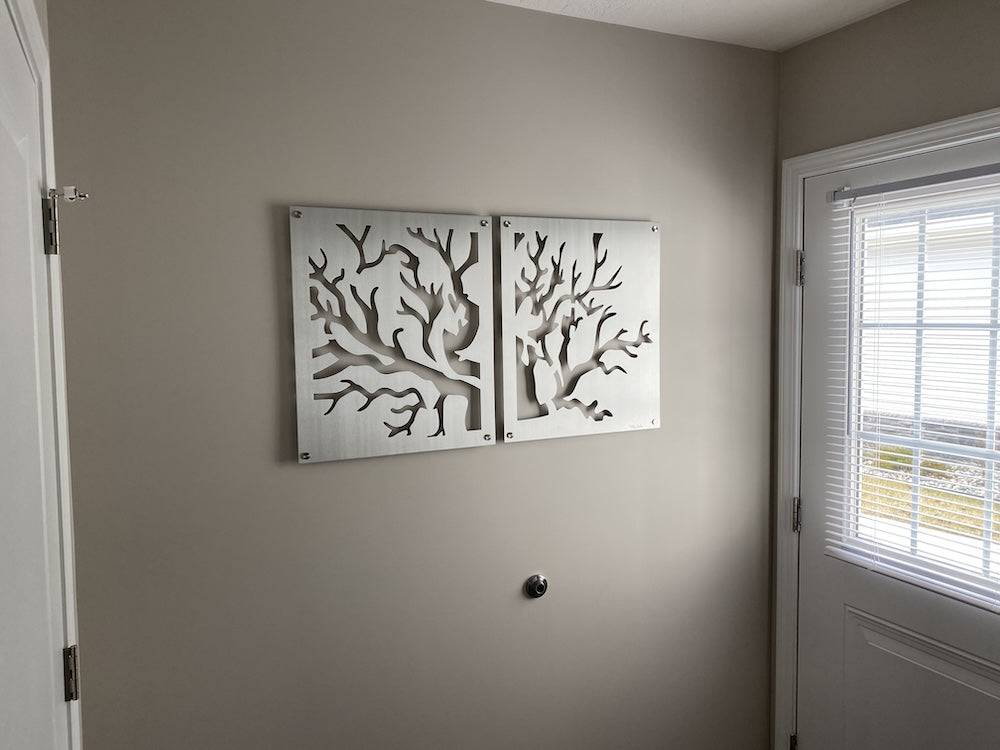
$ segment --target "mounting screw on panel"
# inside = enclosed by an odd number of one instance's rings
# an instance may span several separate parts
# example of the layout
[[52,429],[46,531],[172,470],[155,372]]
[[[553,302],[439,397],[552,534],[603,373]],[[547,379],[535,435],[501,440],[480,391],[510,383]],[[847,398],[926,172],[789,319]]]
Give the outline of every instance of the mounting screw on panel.
[[308,460],[311,458],[311,454],[308,452],[304,452],[299,454],[301,455],[299,456],[301,460]]
[[488,226],[489,222],[487,219],[481,219],[481,223],[480,221],[481,226],[485,227]]
[[492,440],[492,436],[489,434],[485,434],[484,437],[484,441],[490,441]]
[[503,226],[508,228],[511,226],[511,222],[508,220],[506,220],[503,222]]
[[528,578],[524,586],[524,593],[527,597],[536,599],[541,597],[546,593],[548,586],[546,578],[539,573]]
[[506,435],[506,439],[508,439],[509,440],[514,438],[514,434],[511,432],[507,432]]
[[291,213],[292,217],[298,219],[298,218],[302,218],[302,211],[298,210],[293,210]]
[[652,231],[654,232],[658,232],[659,230],[659,229],[658,225],[653,225],[652,227]]

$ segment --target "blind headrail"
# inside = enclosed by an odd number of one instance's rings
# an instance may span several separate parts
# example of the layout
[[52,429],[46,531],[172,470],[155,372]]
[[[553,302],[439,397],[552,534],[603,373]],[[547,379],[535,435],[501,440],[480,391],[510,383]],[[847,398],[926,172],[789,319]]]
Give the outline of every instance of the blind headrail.
[[830,194],[830,202],[841,202],[868,196],[887,193],[974,178],[1000,174],[1000,162],[965,169],[878,184],[856,188],[846,187]]

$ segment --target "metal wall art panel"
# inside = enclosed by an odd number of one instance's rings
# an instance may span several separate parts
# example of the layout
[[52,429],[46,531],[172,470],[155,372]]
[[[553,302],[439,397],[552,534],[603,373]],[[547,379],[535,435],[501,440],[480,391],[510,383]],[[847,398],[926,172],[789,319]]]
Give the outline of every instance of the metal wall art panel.
[[659,227],[651,222],[502,217],[500,230],[502,323],[503,429],[506,442],[659,427]]
[[495,434],[492,235],[492,221],[489,217],[291,206],[290,213],[298,443],[300,463],[493,444]]

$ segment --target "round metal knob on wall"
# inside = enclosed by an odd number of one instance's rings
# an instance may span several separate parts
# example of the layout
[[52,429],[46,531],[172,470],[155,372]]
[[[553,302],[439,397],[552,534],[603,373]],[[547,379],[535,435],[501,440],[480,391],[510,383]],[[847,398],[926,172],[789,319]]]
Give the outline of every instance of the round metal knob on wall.
[[528,577],[524,585],[524,592],[527,597],[532,598],[539,598],[545,594],[548,588],[548,583],[545,577],[539,574]]

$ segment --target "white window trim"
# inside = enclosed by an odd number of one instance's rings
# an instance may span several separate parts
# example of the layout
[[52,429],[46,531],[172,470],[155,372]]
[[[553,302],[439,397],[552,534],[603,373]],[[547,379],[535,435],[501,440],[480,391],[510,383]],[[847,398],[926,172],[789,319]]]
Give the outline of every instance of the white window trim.
[[[1000,136],[1000,112],[999,108],[910,130],[784,160],[782,165],[781,212],[776,272],[778,277],[778,352],[776,386],[774,482],[774,559],[773,738],[773,750],[787,750],[790,735],[796,732],[797,620],[799,536],[792,528],[793,499],[800,494],[799,462],[800,444],[802,287],[797,286],[797,254],[805,248],[804,274],[808,285],[809,250],[803,246],[804,181],[808,178],[980,141]],[[819,522],[809,518],[807,506],[803,522]]]

